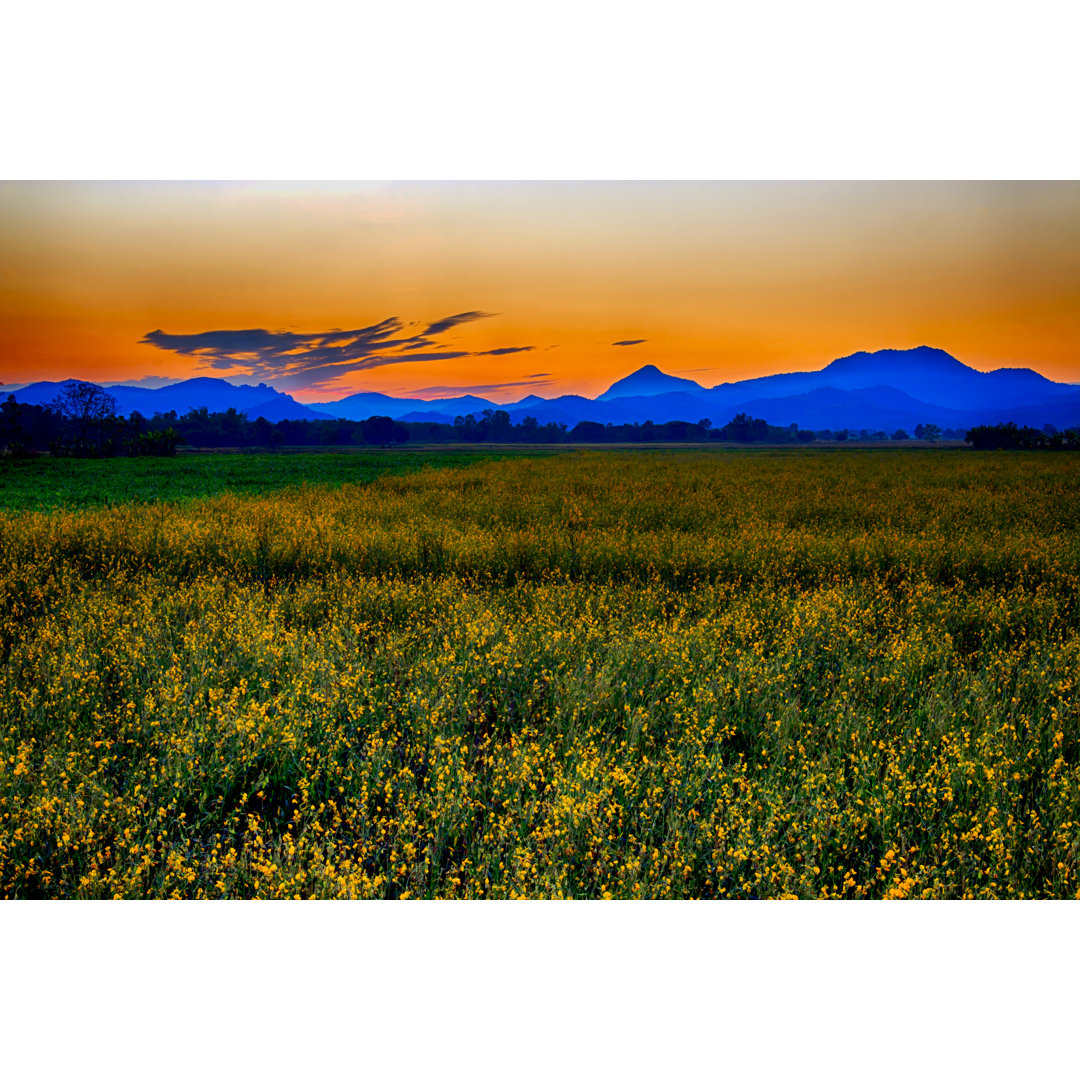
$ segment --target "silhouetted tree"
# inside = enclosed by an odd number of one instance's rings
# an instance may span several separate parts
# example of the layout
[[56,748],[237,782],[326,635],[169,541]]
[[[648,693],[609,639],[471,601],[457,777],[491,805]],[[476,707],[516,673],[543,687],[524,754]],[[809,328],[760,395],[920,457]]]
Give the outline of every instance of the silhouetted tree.
[[367,444],[372,445],[388,446],[394,440],[394,422],[392,418],[384,416],[373,416],[361,423],[364,440]]
[[1080,449],[1080,427],[1051,433],[1028,426],[1020,427],[1014,422],[992,425],[978,425],[968,430],[963,438],[977,450],[1007,449],[1022,450],[1055,450]]
[[454,426],[455,435],[458,441],[473,442],[479,442],[485,440],[487,433],[487,426],[479,424],[471,413],[464,416],[455,417]]
[[509,441],[511,437],[512,423],[508,412],[501,410],[484,409],[482,416],[487,426],[487,441],[504,442]]
[[719,435],[722,440],[745,443],[766,441],[768,437],[768,425],[765,420],[751,417],[744,413],[739,413],[720,430]]
[[25,439],[20,419],[20,411],[19,406],[13,394],[9,394],[4,403],[0,408],[0,454],[21,455],[25,449]]
[[569,437],[572,441],[595,442],[606,441],[607,433],[605,426],[597,422],[585,420],[578,422],[570,432]]
[[129,444],[129,452],[134,456],[145,456],[170,457],[176,455],[177,443],[184,441],[172,427],[141,433]]
[[89,382],[73,380],[66,384],[61,392],[51,404],[51,408],[75,426],[76,434],[76,443],[72,450],[76,453],[102,452],[112,422],[116,416],[116,399],[100,386]]
[[685,421],[671,420],[662,425],[661,432],[661,437],[666,441],[686,441],[689,436],[692,429],[696,432],[697,430],[696,426]]

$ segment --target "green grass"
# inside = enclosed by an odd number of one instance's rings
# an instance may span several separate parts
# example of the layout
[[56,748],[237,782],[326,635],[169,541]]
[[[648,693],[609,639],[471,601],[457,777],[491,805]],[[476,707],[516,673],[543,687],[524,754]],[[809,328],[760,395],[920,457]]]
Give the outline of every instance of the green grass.
[[456,449],[399,450],[365,449],[320,452],[276,453],[197,452],[181,454],[174,458],[121,458],[102,460],[40,458],[0,463],[0,511],[21,511],[94,508],[118,504],[185,501],[227,492],[259,493],[301,485],[332,487],[347,483],[366,483],[384,475],[401,475],[429,468],[454,467],[476,462],[547,452],[541,449],[476,450]]
[[403,475],[429,468],[450,468],[496,460],[601,451],[618,455],[630,454],[642,460],[688,453],[702,460],[733,457],[761,458],[824,457],[840,454],[848,458],[912,452],[910,447],[888,448],[831,445],[818,447],[660,444],[636,445],[539,444],[516,446],[417,446],[389,450],[350,447],[331,450],[302,448],[271,452],[254,450],[226,451],[186,450],[174,458],[121,458],[97,460],[42,457],[25,460],[0,460],[0,511],[46,511],[58,509],[90,509],[130,503],[182,502],[228,492],[256,494],[303,485],[331,488],[350,483],[368,483],[381,476]]

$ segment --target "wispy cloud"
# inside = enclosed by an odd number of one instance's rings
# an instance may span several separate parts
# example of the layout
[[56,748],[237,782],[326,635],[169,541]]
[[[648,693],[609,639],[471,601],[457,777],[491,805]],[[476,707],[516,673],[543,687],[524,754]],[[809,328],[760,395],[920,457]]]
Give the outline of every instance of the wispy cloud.
[[477,352],[442,348],[438,337],[465,323],[491,317],[490,313],[471,310],[431,322],[419,333],[406,330],[403,320],[395,316],[358,329],[333,329],[312,333],[300,333],[284,329],[272,331],[266,329],[214,330],[191,334],[171,334],[159,329],[147,333],[140,343],[193,358],[212,371],[228,372],[270,382],[281,389],[328,389],[348,374],[389,365],[455,359],[467,356],[501,356],[534,350],[534,346],[507,346]]
[[439,353],[381,356],[377,355],[366,358],[359,364],[346,366],[330,365],[289,374],[273,377],[273,383],[276,388],[283,391],[302,390],[334,390],[336,381],[351,371],[374,369],[378,367],[404,363],[426,362],[470,356],[469,352],[439,352]]
[[447,317],[430,324],[424,332],[425,336],[441,334],[463,323],[469,322],[484,318],[493,317],[492,313],[488,313],[477,311],[471,311]]
[[534,381],[538,376],[530,376],[528,380],[483,384],[475,384],[456,386],[429,386],[410,392],[410,396],[437,398],[443,396],[453,396],[469,394],[479,394],[522,387],[528,387],[532,388],[549,385],[551,380]]
[[648,339],[629,339],[627,340],[622,340],[611,343],[614,346],[630,346],[645,343]]
[[295,333],[287,330],[271,331],[263,329],[218,330],[186,335],[169,334],[159,329],[149,333],[139,342],[184,355],[194,356],[214,368],[249,367],[271,375],[281,371],[292,371],[321,366],[327,363],[348,363],[365,359],[375,351],[406,346],[416,337],[394,337],[402,331],[401,320],[393,316],[373,325],[353,330],[334,329],[310,334]]
[[146,376],[141,378],[106,381],[99,384],[105,387],[116,386],[125,386],[154,389],[174,384],[184,380],[175,377],[153,376]]

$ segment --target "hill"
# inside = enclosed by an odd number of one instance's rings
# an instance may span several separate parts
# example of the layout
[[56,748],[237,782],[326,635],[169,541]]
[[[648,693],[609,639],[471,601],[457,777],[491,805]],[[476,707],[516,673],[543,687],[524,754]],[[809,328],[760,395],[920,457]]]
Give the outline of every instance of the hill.
[[664,394],[676,392],[690,392],[703,390],[700,384],[692,380],[666,374],[655,366],[650,364],[639,369],[615,383],[595,399],[599,401],[609,401],[619,398],[631,398]]
[[[358,392],[334,401],[305,405],[265,384],[238,386],[217,378],[194,378],[156,389],[139,386],[110,386],[121,413],[183,412],[204,406],[214,412],[234,407],[252,419],[366,419],[372,415],[449,423],[457,416],[482,414],[487,409],[507,411],[515,424],[530,415],[542,423],[575,424],[583,419],[604,424],[709,420],[723,425],[738,412],[747,412],[780,427],[796,422],[801,428],[912,429],[920,422],[955,428],[1013,420],[1038,427],[1049,422],[1060,428],[1080,425],[1080,390],[1074,385],[1055,382],[1030,369],[1016,366],[982,373],[941,349],[922,346],[905,350],[885,349],[839,357],[819,370],[790,372],[724,383],[707,388],[690,379],[669,375],[651,363],[630,373],[593,399],[572,393],[544,399],[532,393],[518,401],[502,404],[471,394],[450,398],[400,398],[377,392]],[[64,384],[39,381],[14,392],[18,401],[44,405],[56,397]]]
[[[284,419],[329,419],[329,414],[301,405],[290,396],[265,384],[251,385],[235,385],[222,379],[207,377],[197,377],[154,389],[135,386],[116,385],[105,388],[116,400],[118,414],[126,416],[136,411],[147,417],[172,411],[182,414],[194,409],[206,408],[211,412],[221,412],[232,407],[252,420],[262,416],[273,422]],[[49,405],[73,379],[59,382],[42,381],[27,385],[13,394],[18,402],[26,404]]]

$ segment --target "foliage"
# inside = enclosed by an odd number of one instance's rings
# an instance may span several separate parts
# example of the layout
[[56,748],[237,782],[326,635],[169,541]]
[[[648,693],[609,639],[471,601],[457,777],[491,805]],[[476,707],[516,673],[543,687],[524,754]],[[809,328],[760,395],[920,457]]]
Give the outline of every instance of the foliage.
[[113,434],[117,424],[116,399],[100,386],[89,382],[72,380],[65,384],[63,389],[50,406],[52,412],[69,422],[75,433],[74,439],[65,443],[56,440],[53,445],[53,453],[82,457],[112,453]]
[[[384,476],[373,483],[148,505],[0,516],[0,892],[7,897],[212,896],[439,897],[1072,897],[1080,886],[1080,465],[1071,456],[705,450],[676,453],[579,453]],[[176,468],[185,460],[114,463]]]
[[404,443],[409,437],[408,429],[402,424],[396,423],[392,418],[384,416],[373,416],[361,423],[361,429],[364,442],[370,445],[388,446],[394,443]]
[[727,424],[716,432],[712,437],[737,442],[763,442],[767,440],[769,432],[769,426],[765,420],[751,417],[744,413],[739,413]]
[[63,417],[80,423],[85,431],[88,426],[113,419],[116,415],[116,399],[100,386],[89,382],[73,380],[66,384],[51,406],[54,411]]
[[139,433],[133,441],[131,447],[132,456],[175,457],[180,436],[174,429],[170,427],[163,430],[157,430]]
[[1041,430],[1028,426],[1018,427],[1014,422],[1002,424],[975,426],[966,433],[965,440],[978,450],[1003,449],[1030,450],[1045,450],[1080,449],[1080,427],[1060,432],[1048,424]]

